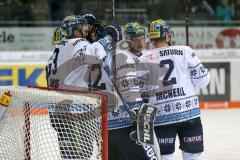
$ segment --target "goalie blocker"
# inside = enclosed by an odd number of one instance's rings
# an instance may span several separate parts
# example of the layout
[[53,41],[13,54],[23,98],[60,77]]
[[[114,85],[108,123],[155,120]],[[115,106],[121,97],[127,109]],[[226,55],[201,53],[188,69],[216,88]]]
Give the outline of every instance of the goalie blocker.
[[140,109],[139,111],[139,115],[137,117],[137,134],[139,143],[142,143],[148,145],[153,145],[154,143],[154,120],[157,112],[157,108],[154,107],[149,104],[143,104]]
[[157,111],[157,108],[149,104],[147,104],[143,103],[139,111],[137,118],[137,140],[143,147],[145,153],[149,160],[161,160],[160,153],[160,149],[156,135],[154,129],[154,122]]

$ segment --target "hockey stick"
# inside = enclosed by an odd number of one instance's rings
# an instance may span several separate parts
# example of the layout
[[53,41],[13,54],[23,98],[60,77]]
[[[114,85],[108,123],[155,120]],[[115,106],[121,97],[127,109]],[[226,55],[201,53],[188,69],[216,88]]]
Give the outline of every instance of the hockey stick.
[[115,24],[115,0],[112,0],[112,24]]
[[130,108],[126,101],[124,99],[117,86],[114,80],[112,78],[111,81],[113,85],[115,90],[123,104],[123,105],[125,108],[130,117],[131,121],[136,120],[137,117],[136,116],[133,112],[131,112]]
[[[119,91],[116,84],[115,84],[117,77],[116,78],[117,73],[116,68],[116,45],[118,44],[114,43],[113,46],[113,48],[111,60],[111,76],[110,78],[115,89],[115,91],[118,91],[117,94],[118,94],[120,99],[123,100],[123,97],[118,93],[120,93]],[[115,22],[115,0],[112,0],[112,23],[114,26]],[[127,111],[130,116],[131,120],[132,119],[132,115],[130,110],[129,109],[128,107]],[[117,101],[118,100],[114,99],[114,104],[116,108],[118,104],[117,105]],[[126,101],[122,101],[123,103]],[[125,104],[124,105],[125,107]]]
[[[112,73],[111,80],[116,92],[118,95],[120,99],[125,107],[126,110],[130,117],[131,121],[135,120],[137,119],[136,115],[132,112],[131,112],[130,108],[124,99],[118,88],[118,87],[115,82],[116,82],[117,78],[116,61],[116,44],[115,42],[112,54],[112,66],[111,64],[112,69]],[[115,24],[115,0],[112,0],[112,24]]]
[[[136,114],[131,111],[129,106],[123,97],[118,88],[118,87],[115,82],[116,82],[117,78],[116,61],[116,42],[113,47],[112,58],[112,66],[111,64],[112,70],[112,75],[111,80],[115,90],[123,104],[123,105],[125,108],[130,117],[131,122],[133,121],[137,121],[138,116]],[[153,134],[149,134],[148,138],[152,140],[148,141],[149,143],[150,141],[152,145],[146,145],[143,143],[141,144],[145,152],[145,153],[149,160],[151,160],[154,158],[157,160],[160,160],[160,148],[157,142],[157,139],[154,130],[154,125],[153,123],[151,128],[150,126],[148,131],[152,129]],[[112,0],[112,23],[114,26],[115,22],[115,0]],[[150,156],[149,156],[148,152],[150,148],[154,154]],[[142,137],[143,141],[141,142],[146,142],[143,135]],[[140,127],[144,129],[144,124]],[[145,117],[144,114],[142,117]],[[138,122],[137,125],[139,125]],[[137,128],[139,128],[138,126]],[[154,155],[155,157],[153,157]],[[142,116],[139,116],[140,117]],[[149,137],[150,136],[152,137]],[[146,149],[147,148],[149,149]]]
[[185,7],[186,11],[185,24],[186,39],[186,44],[188,47],[189,43],[189,1],[191,0],[185,0]]
[[[112,71],[112,78],[115,83],[116,81],[116,43],[113,44],[112,60],[112,67],[111,65]],[[112,23],[114,26],[115,22],[115,0],[112,0]]]
[[96,17],[98,21],[99,17],[99,10],[100,4],[100,0],[98,0],[97,7],[97,17]]

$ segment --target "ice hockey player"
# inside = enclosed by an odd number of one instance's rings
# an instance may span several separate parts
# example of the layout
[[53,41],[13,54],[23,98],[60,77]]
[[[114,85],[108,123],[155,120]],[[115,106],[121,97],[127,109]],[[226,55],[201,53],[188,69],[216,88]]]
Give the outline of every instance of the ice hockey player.
[[[87,36],[86,37],[87,40],[91,43],[95,42],[96,41],[100,38],[102,38],[103,30],[103,25],[102,27],[98,21],[97,23],[97,20],[92,11],[90,10],[84,9],[81,15],[81,16],[86,19],[89,26],[89,31]],[[61,26],[54,29],[54,44],[58,44],[62,39],[66,37],[66,33],[64,29],[63,31],[63,26]]]
[[[68,16],[63,20],[61,28],[63,29],[67,36],[61,40],[55,47],[54,53],[50,58],[46,67],[46,75],[48,87],[56,89],[81,90],[102,90],[107,89],[112,90],[112,85],[108,86],[107,82],[108,80],[111,85],[111,81],[109,80],[107,75],[105,76],[102,74],[108,74],[102,71],[102,64],[104,59],[110,52],[112,48],[112,43],[115,43],[121,40],[121,32],[118,28],[109,25],[104,28],[103,38],[100,38],[98,41],[91,43],[86,39],[89,33],[89,26],[88,22],[84,17],[76,15],[71,15],[73,16]],[[78,154],[79,148],[78,149],[79,144],[73,140],[75,138],[69,133],[68,135],[66,132],[74,129],[71,127],[78,127],[72,125],[66,120],[67,114],[58,114],[53,111],[50,114],[51,123],[53,127],[58,133],[58,138],[62,157],[68,159],[76,159],[83,158],[81,154]],[[56,120],[63,125],[64,123],[68,128],[69,126],[68,130],[63,131],[60,125],[55,122]],[[76,152],[76,153],[69,150],[69,147]],[[73,113],[67,113],[73,115],[74,117]],[[93,138],[92,136],[87,138]],[[79,149],[83,151],[83,148]],[[64,137],[67,135],[68,138]]]
[[172,46],[171,44],[173,35],[170,29],[170,26],[163,20],[159,19],[151,22],[148,28],[148,36],[155,48],[149,53],[140,57],[140,63],[142,63],[146,72],[145,78],[148,79],[147,87],[149,99],[149,103],[156,106],[158,110],[157,116],[155,120],[155,130],[161,150],[161,160],[172,160],[174,159],[173,155],[175,148],[176,135],[178,135],[180,142],[180,148],[182,151],[183,160],[202,160],[203,144],[203,131],[200,116],[199,102],[195,91],[195,87],[203,87],[207,86],[210,80],[210,75],[208,69],[204,67],[197,56],[191,48],[187,46]]
[[[98,41],[91,44],[86,38],[88,35],[89,29],[89,25],[86,19],[80,16],[74,16],[69,16],[64,19],[62,26],[66,33],[66,37],[59,42],[56,46],[53,54],[49,60],[46,71],[48,86],[54,88],[59,88],[76,89],[77,86],[82,90],[89,88],[99,89],[103,89],[107,87],[104,80],[98,79],[99,77],[93,77],[93,79],[89,78],[88,74],[89,69],[92,71],[98,71],[101,66],[103,60],[108,54],[111,47],[111,43],[114,41],[119,41],[119,31],[116,27],[112,26],[105,26],[104,31],[105,37],[98,40]],[[103,73],[99,71],[97,75],[101,78]],[[98,65],[93,65],[90,69],[88,64],[100,64]],[[92,79],[91,84],[89,83],[89,79]]]
[[[118,89],[124,100],[128,105],[132,112],[136,113],[140,107],[142,103],[142,99],[139,90],[139,81],[137,73],[138,59],[142,54],[142,51],[145,45],[145,31],[143,27],[139,23],[133,22],[135,23],[127,23],[124,27],[124,36],[126,41],[128,45],[128,50],[121,52],[117,53],[116,60],[116,75],[117,79],[116,84]],[[139,144],[136,144],[136,132],[133,133],[133,125],[127,112],[123,105],[120,105],[117,112],[110,113],[110,117],[109,126],[110,127],[109,134],[109,160],[122,160],[126,159],[131,160],[135,159],[140,160],[154,159],[154,153],[149,155],[152,157],[147,157],[144,150],[143,146]]]

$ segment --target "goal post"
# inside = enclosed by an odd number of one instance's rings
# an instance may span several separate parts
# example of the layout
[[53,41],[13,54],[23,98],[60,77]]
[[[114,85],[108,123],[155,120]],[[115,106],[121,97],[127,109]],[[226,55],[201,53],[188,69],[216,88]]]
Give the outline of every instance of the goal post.
[[[5,112],[1,118],[0,125],[0,159],[15,160],[46,160],[44,159],[52,160],[73,159],[94,160],[108,160],[108,126],[107,122],[108,104],[107,96],[105,94],[97,92],[86,92],[59,90],[50,90],[46,88],[9,87],[0,87],[0,107],[1,111]],[[4,95],[7,93],[10,97],[9,102],[7,106],[2,106],[1,101],[4,101]]]

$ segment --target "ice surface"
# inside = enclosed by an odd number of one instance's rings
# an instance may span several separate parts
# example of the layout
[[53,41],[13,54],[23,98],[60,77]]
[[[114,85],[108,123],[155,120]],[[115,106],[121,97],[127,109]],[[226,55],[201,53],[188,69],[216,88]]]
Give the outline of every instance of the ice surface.
[[[240,109],[221,109],[217,110],[202,110],[202,121],[204,132],[204,144],[205,150],[203,154],[204,160],[240,160]],[[178,148],[178,141],[177,143],[175,155],[175,160],[181,160],[181,152]]]

